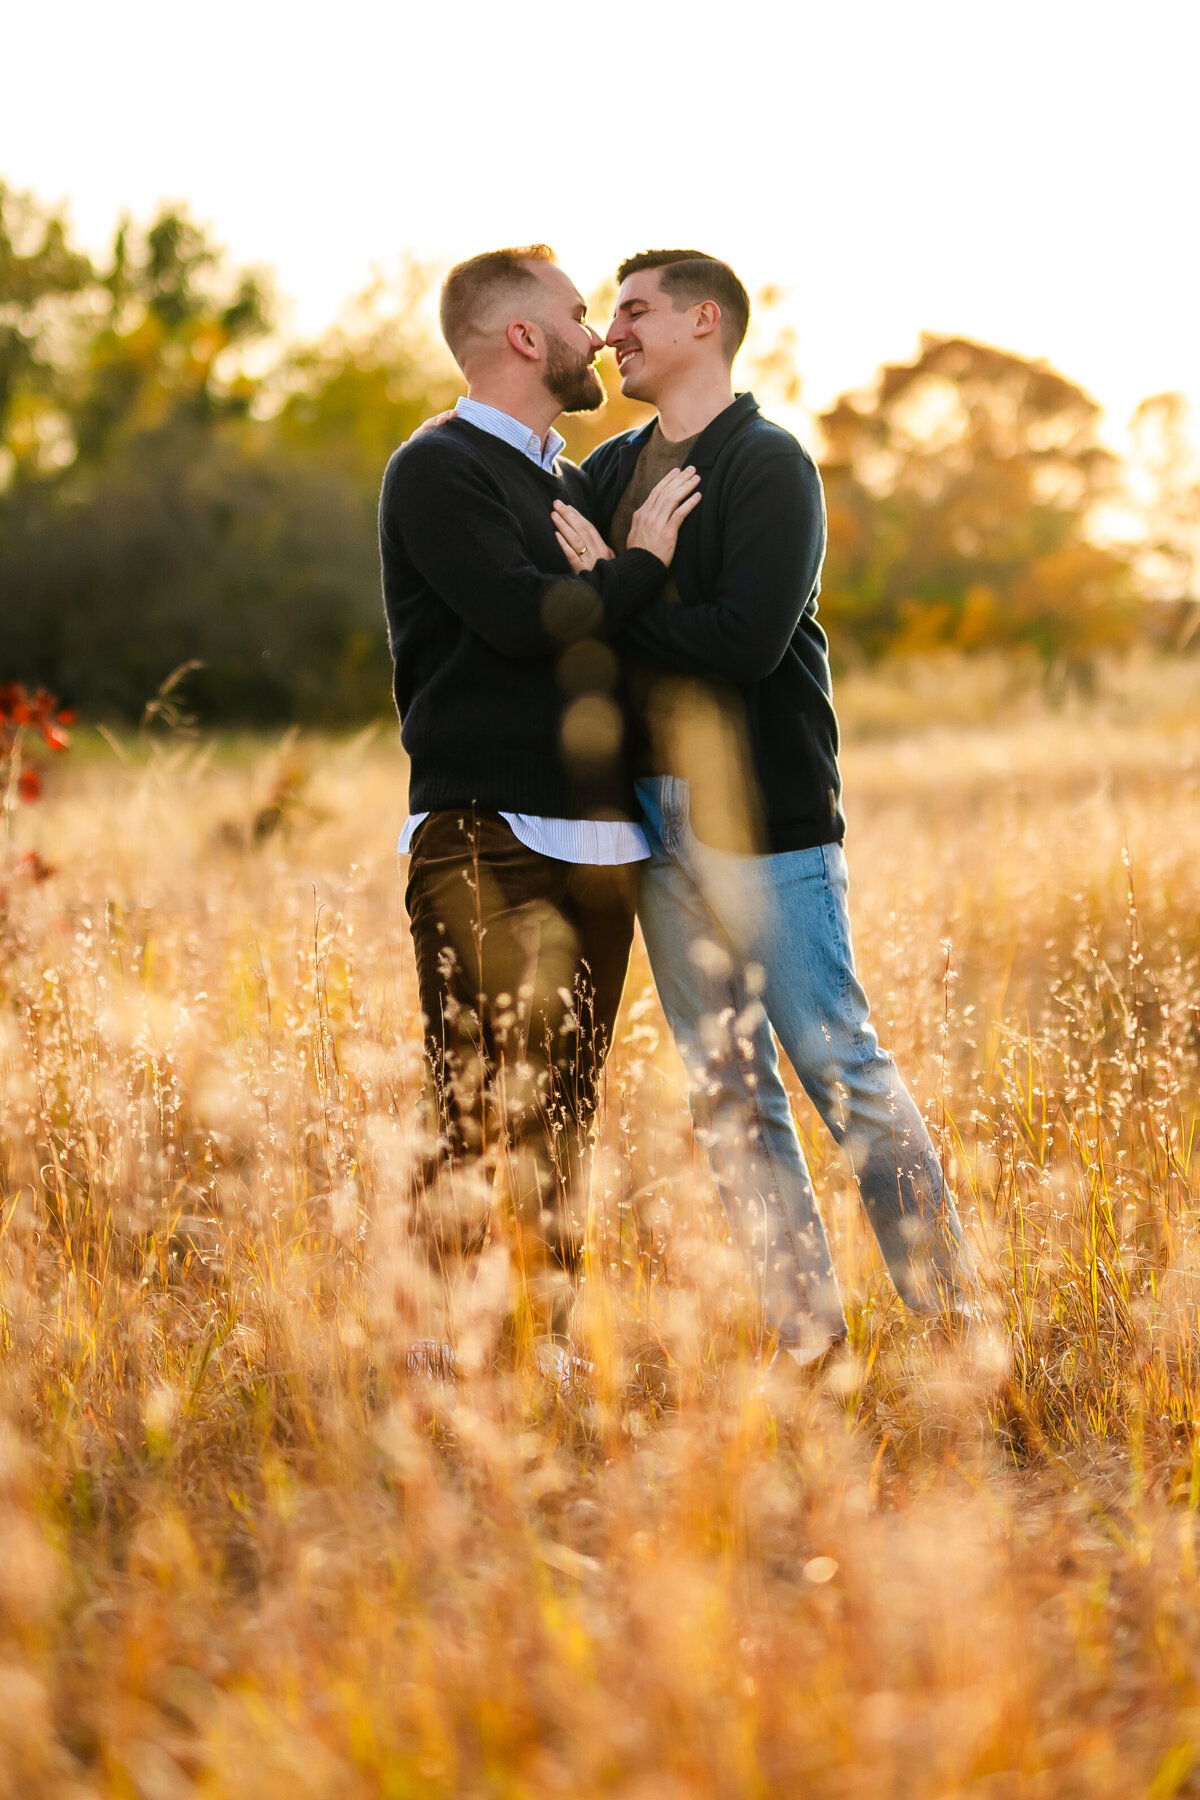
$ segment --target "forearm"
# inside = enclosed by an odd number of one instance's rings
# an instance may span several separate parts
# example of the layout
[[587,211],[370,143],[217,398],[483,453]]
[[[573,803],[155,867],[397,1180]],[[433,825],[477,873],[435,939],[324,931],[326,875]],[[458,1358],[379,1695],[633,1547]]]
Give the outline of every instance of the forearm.
[[666,565],[649,550],[634,547],[619,555],[599,562],[580,579],[592,581],[599,594],[604,611],[604,636],[614,639],[660,595],[668,573]]
[[766,677],[779,663],[795,626],[793,619],[785,637],[762,629],[737,609],[717,604],[692,606],[658,599],[649,603],[626,625],[619,638],[620,653],[679,674],[746,683]]
[[462,620],[502,654],[519,658],[544,656],[585,637],[615,639],[630,617],[661,588],[666,569],[647,553],[635,551],[582,575],[554,574],[527,567],[501,569],[488,561],[459,556],[433,570],[428,577],[431,587]]

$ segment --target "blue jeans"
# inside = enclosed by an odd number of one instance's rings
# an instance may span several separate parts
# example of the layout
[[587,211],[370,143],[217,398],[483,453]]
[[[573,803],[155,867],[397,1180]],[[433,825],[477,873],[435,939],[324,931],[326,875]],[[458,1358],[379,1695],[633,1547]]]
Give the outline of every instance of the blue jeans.
[[780,1072],[775,1035],[822,1119],[849,1157],[867,1215],[898,1290],[909,1305],[922,1312],[956,1307],[974,1280],[957,1216],[920,1112],[870,1025],[867,998],[856,976],[849,921],[847,860],[838,845],[758,857],[730,854],[702,844],[690,828],[688,782],[666,776],[637,784],[652,858],[642,865],[638,911],[658,992],[690,1079],[689,1099],[697,1138],[708,1155],[732,1231],[751,1274],[765,1318],[783,1344],[808,1352],[846,1334],[846,1323],[826,1235]]

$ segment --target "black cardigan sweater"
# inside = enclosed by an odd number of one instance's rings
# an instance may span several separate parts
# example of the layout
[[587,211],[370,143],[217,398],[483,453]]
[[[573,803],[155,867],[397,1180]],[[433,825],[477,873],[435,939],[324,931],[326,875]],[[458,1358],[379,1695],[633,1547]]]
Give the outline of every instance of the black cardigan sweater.
[[[618,640],[620,650],[634,663],[694,679],[735,729],[715,736],[714,745],[743,744],[759,807],[755,849],[780,853],[843,840],[838,736],[826,637],[815,616],[827,533],[822,486],[813,460],[789,432],[763,418],[751,393],[742,394],[703,430],[688,459],[701,475],[701,502],[682,526],[670,573],[680,600],[660,594],[629,617]],[[607,441],[582,465],[593,486],[596,523],[605,532],[654,423]],[[693,828],[706,839],[706,817],[713,822],[708,842],[721,842],[721,825],[697,793],[696,767],[657,768],[656,772],[691,777]]]
[[[379,524],[384,599],[402,741],[410,759],[409,807],[415,812],[466,806],[563,818],[636,816],[630,767],[612,697],[603,691],[614,657],[586,653],[587,640],[610,640],[662,586],[667,570],[655,555],[636,548],[580,577],[572,576],[556,539],[550,507],[557,496],[589,514],[593,509],[587,478],[563,457],[547,472],[513,447],[467,422],[453,419],[408,441],[389,460],[382,487]],[[581,704],[573,730],[562,731],[567,710]]]

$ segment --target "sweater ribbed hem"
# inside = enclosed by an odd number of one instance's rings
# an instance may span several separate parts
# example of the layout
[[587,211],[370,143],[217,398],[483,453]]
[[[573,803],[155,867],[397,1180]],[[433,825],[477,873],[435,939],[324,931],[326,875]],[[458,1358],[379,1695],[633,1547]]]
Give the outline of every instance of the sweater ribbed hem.
[[773,825],[767,821],[768,854],[778,854],[844,843],[846,826],[841,821],[835,828],[828,824],[808,826],[802,825]]
[[409,804],[410,811],[435,811],[470,805],[485,811],[518,812],[546,818],[579,818],[612,817],[635,821],[639,818],[632,782],[610,779],[594,783],[570,780],[561,769],[547,765],[546,753],[528,759],[506,750],[502,767],[461,767],[453,760],[430,762],[425,756],[413,755],[410,769]]

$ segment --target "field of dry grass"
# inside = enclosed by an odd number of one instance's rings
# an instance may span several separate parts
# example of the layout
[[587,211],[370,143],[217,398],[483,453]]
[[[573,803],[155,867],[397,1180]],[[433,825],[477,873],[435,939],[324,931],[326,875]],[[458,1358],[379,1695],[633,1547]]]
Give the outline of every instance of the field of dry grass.
[[[405,779],[390,729],[352,742],[80,744],[13,829],[57,871],[40,885],[10,880],[0,933],[0,1795],[183,1800],[187,1796],[696,1800],[796,1796],[1131,1797],[1200,1794],[1200,1231],[1200,670],[1180,665],[1055,713],[991,677],[845,683],[852,898],[859,957],[880,1027],[930,1118],[988,1283],[993,1327],[948,1345],[891,1297],[841,1159],[797,1098],[851,1313],[855,1357],[834,1383],[799,1392],[759,1376],[746,1301],[688,1125],[679,1071],[639,956],[610,1066],[582,1318],[593,1376],[565,1392],[527,1359],[447,1385],[409,1382],[406,1350],[438,1325],[446,1299],[413,1251],[414,1100],[421,1084],[415,989],[394,850]],[[461,1331],[485,1348],[497,1331],[506,1283],[498,1244],[453,1296]],[[647,1340],[670,1357],[674,1405],[631,1378]]]

